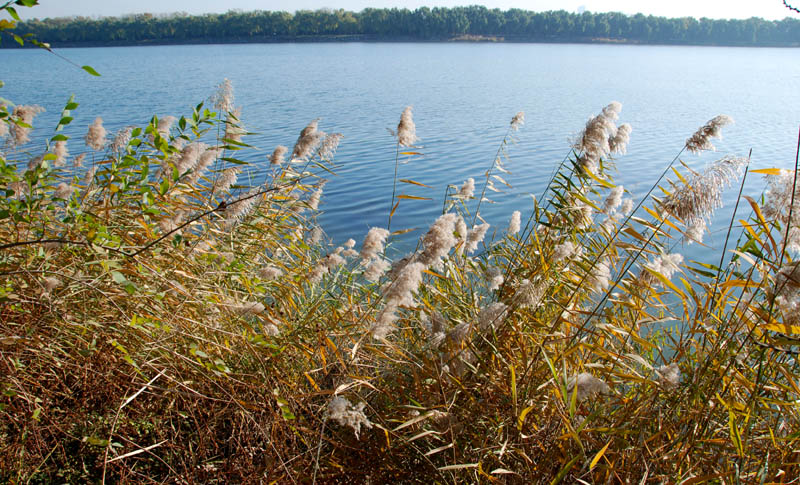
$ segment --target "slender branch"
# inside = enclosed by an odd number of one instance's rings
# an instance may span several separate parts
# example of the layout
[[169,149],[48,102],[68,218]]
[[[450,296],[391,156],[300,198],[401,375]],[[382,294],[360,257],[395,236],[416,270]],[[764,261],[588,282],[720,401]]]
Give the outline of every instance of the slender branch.
[[132,253],[125,254],[129,257],[134,257],[149,249],[175,233],[181,230],[187,226],[207,216],[220,211],[225,210],[228,206],[257,197],[264,194],[276,191],[282,188],[295,184],[306,176],[302,176],[297,179],[278,186],[270,187],[229,202],[222,201],[214,208],[203,212],[189,219],[180,225],[165,233],[160,237],[137,250]]
[[399,161],[399,152],[400,142],[398,141],[396,148],[396,157],[395,162],[393,183],[392,200],[391,198],[389,217],[387,225],[387,230],[391,231],[390,230],[392,217],[394,212],[394,207],[396,192],[397,177]]
[[[41,239],[37,240],[21,241],[10,243],[4,245],[0,245],[0,251],[16,247],[30,245],[53,243],[56,243],[68,245],[74,245],[89,246],[93,244],[88,241],[78,241],[63,239]],[[97,247],[128,256],[128,253],[122,250],[108,246],[96,245]]]

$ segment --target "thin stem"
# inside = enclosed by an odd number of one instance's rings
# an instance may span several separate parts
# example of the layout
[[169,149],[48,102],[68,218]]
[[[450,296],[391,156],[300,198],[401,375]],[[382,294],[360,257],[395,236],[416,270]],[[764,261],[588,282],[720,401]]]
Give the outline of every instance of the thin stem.
[[387,226],[387,230],[390,231],[392,218],[393,216],[395,205],[396,188],[397,184],[397,179],[399,160],[399,149],[400,145],[399,140],[396,146],[396,155],[394,171],[393,184],[392,198],[391,199],[389,216]]

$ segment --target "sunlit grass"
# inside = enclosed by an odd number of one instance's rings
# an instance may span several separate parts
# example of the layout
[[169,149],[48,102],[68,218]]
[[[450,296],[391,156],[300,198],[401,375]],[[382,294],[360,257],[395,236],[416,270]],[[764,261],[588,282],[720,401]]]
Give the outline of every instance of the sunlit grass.
[[[772,177],[768,194],[741,194],[720,259],[699,264],[685,260],[674,250],[702,239],[705,224],[727,185],[744,186],[748,159],[723,158],[699,174],[677,165],[682,149],[643,199],[633,201],[613,180],[613,156],[622,155],[630,129],[616,126],[620,105],[612,103],[590,121],[555,172],[546,191],[516,223],[495,220],[487,233],[479,213],[513,162],[513,138],[523,119],[517,113],[484,177],[448,189],[443,211],[409,257],[388,264],[384,243],[407,235],[375,228],[364,244],[329,245],[315,220],[325,178],[336,176],[333,155],[340,136],[322,134],[315,120],[302,131],[287,162],[278,149],[266,181],[257,180],[239,152],[253,149],[223,87],[213,111],[202,104],[182,119],[156,119],[111,143],[100,143],[97,121],[83,168],[74,165],[82,140],[69,140],[70,156],[58,160],[54,144],[67,141],[58,128],[50,141],[54,148],[30,166],[14,136],[27,125],[12,124],[0,163],[0,275],[0,386],[0,479],[11,481],[207,482],[500,483],[789,483],[798,476],[798,291],[795,275],[794,172],[757,171]],[[398,128],[397,156],[415,156],[412,113],[407,109]],[[718,129],[714,120],[689,139],[689,149],[703,149]],[[403,210],[398,182],[415,184],[412,173],[397,175],[390,211]]]

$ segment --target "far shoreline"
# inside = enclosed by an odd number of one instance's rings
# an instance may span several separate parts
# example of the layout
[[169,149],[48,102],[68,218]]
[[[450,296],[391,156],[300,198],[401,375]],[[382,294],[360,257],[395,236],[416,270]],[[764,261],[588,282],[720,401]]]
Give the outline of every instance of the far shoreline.
[[[65,42],[50,46],[54,48],[142,47],[148,46],[215,45],[266,44],[355,43],[409,43],[432,44],[455,43],[480,44],[536,44],[619,45],[653,46],[766,48],[800,48],[800,42],[788,43],[736,43],[644,42],[631,39],[597,38],[554,38],[550,39],[526,36],[507,36],[464,35],[454,37],[432,38],[425,39],[408,36],[378,36],[367,34],[348,34],[344,35],[280,36],[265,36],[242,38],[201,38],[181,40],[160,39],[132,42],[128,41],[110,42]],[[29,43],[23,46],[13,43],[2,43],[0,50],[17,50],[37,47]]]

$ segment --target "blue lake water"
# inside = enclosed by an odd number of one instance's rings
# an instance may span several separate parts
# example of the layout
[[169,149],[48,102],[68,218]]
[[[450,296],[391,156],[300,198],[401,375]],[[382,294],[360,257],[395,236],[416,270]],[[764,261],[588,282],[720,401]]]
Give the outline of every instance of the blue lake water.
[[[231,78],[246,127],[258,133],[245,140],[259,148],[245,158],[259,164],[256,175],[263,174],[266,157],[278,143],[291,147],[301,129],[313,118],[321,118],[320,129],[345,134],[337,154],[338,174],[326,185],[320,222],[336,243],[352,237],[359,241],[370,227],[386,225],[392,188],[395,142],[385,128],[395,128],[404,107],[412,104],[423,156],[401,166],[399,176],[431,185],[433,189],[410,187],[405,193],[434,198],[433,202],[403,200],[392,224],[393,229],[427,226],[439,214],[446,186],[474,177],[480,193],[481,182],[516,111],[526,111],[526,123],[509,149],[511,161],[506,164],[513,189],[489,195],[497,203],[481,207],[482,216],[501,232],[513,210],[530,211],[531,193],[540,194],[553,169],[569,151],[569,143],[588,118],[614,99],[624,104],[620,120],[634,125],[628,154],[617,159],[617,178],[635,197],[643,194],[698,127],[717,114],[729,114],[737,123],[724,129],[724,139],[716,141],[717,152],[701,156],[684,154],[682,160],[697,170],[724,154],[746,155],[752,147],[752,168],[793,166],[800,118],[800,49],[591,45],[425,43],[334,43],[320,44],[213,45],[64,49],[57,52],[79,65],[90,64],[103,75],[96,79],[47,52],[35,50],[0,50],[0,77],[6,84],[0,95],[19,104],[38,104],[48,109],[34,123],[50,131],[71,92],[81,105],[67,134],[80,139],[95,116],[102,116],[109,132],[130,124],[144,124],[153,116],[190,114],[192,106],[206,99],[224,78]],[[757,197],[764,183],[760,177],[752,176],[745,192]],[[719,231],[705,241],[719,248],[725,237]],[[79,140],[70,141],[70,153],[80,153]],[[716,218],[727,220],[731,212],[721,209]],[[735,187],[725,195],[728,202],[735,200]],[[419,232],[405,236],[411,241]]]

